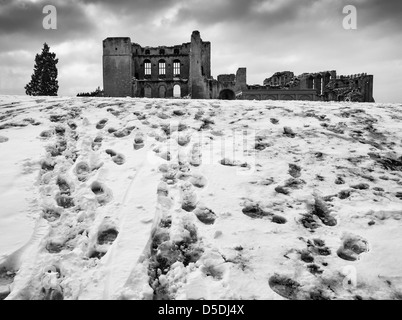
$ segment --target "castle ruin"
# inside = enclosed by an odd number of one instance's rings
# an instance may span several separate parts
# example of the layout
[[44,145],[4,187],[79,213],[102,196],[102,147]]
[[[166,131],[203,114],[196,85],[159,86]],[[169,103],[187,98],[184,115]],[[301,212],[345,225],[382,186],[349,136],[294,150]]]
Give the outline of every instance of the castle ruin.
[[218,75],[216,80],[211,75],[211,43],[202,41],[199,31],[193,31],[190,42],[172,46],[143,47],[136,43],[132,43],[130,38],[126,37],[108,38],[103,41],[103,79],[105,96],[116,97],[180,98],[187,97],[194,99],[211,99],[282,100],[337,101],[373,102],[373,75],[361,74],[346,76],[338,76],[335,70],[312,73],[305,73],[296,77],[291,71],[277,72],[271,77],[264,80],[263,85],[248,85],[246,79],[246,68],[239,68],[235,74]]

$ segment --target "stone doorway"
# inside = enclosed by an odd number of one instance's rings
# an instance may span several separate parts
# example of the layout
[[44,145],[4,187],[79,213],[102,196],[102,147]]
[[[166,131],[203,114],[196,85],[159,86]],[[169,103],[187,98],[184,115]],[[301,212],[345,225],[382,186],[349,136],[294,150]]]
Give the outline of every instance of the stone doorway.
[[232,90],[228,89],[225,89],[221,91],[219,95],[219,99],[224,100],[235,100],[235,94]]
[[144,91],[144,97],[148,98],[152,98],[152,90],[150,86],[145,86]]
[[160,86],[159,89],[159,98],[165,98],[166,96],[166,87],[164,86]]
[[181,96],[181,89],[179,85],[177,83],[175,86],[174,84],[173,91],[173,97],[176,98],[180,98]]

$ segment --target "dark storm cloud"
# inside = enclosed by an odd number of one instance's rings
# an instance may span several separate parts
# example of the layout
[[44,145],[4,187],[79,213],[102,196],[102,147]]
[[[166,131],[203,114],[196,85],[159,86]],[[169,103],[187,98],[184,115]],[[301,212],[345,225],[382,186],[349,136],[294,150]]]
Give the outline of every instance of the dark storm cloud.
[[258,25],[263,24],[267,26],[293,19],[300,14],[299,9],[304,6],[312,4],[319,0],[278,1],[266,0],[228,0],[214,1],[208,5],[203,5],[203,0],[191,0],[185,2],[177,17],[177,21],[188,20],[198,21],[202,25],[219,24],[227,22],[239,24],[245,23],[249,25],[254,24]]
[[[191,21],[195,21],[201,26],[207,26],[216,25],[227,23],[240,26],[244,25],[253,29],[264,28],[277,28],[283,25],[293,24],[295,34],[300,24],[317,25],[324,21],[341,21],[345,15],[343,12],[343,8],[348,5],[354,5],[357,10],[357,15],[360,28],[374,27],[378,24],[385,24],[387,29],[391,32],[398,32],[401,30],[402,12],[402,0],[396,0],[282,0],[222,0],[209,2],[208,5],[204,5],[205,1],[201,0],[190,0],[183,2],[176,18],[176,22]],[[343,24],[339,23],[337,27],[341,28]]]
[[395,24],[398,28],[396,29],[402,30],[402,23],[401,25],[402,18],[402,0],[366,0],[362,2],[357,4],[356,3],[356,7],[361,9],[364,20],[363,20],[366,25],[388,22]]
[[186,0],[120,0],[116,0],[112,1],[108,0],[79,0],[80,3],[87,5],[92,4],[104,7],[104,9],[111,13],[117,13],[124,16],[136,16],[142,19],[144,19],[151,15],[156,15],[160,12],[166,10],[179,3]]
[[[86,14],[85,7],[76,1],[40,1],[36,2],[22,1],[8,1],[4,0],[0,2],[0,37],[5,35],[8,36],[18,37],[20,35],[26,38],[32,37],[49,38],[56,40],[62,41],[67,37],[80,35],[84,32],[87,33],[95,28],[94,21],[90,20]],[[42,11],[44,6],[49,4],[55,6],[57,10],[57,30],[45,30],[42,25],[43,20],[46,15]]]

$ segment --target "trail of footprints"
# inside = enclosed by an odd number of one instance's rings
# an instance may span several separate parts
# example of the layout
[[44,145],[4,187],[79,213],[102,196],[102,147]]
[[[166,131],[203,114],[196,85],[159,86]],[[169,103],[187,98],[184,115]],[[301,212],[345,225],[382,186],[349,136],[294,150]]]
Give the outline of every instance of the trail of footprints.
[[[188,126],[181,122],[176,128],[161,125],[161,131],[151,132],[150,135],[161,145],[154,147],[154,152],[167,162],[158,167],[161,174],[161,180],[157,188],[158,202],[161,213],[161,220],[152,235],[152,242],[148,269],[150,285],[154,291],[154,299],[173,299],[176,288],[171,288],[168,282],[162,280],[169,272],[172,264],[176,262],[182,262],[185,267],[190,263],[198,261],[204,252],[202,241],[198,237],[197,225],[190,219],[185,218],[193,214],[201,224],[210,225],[215,223],[217,215],[200,201],[197,190],[205,188],[207,181],[204,175],[194,172],[201,164],[201,150],[200,145],[195,143],[190,149],[190,154],[188,158],[170,159],[170,154],[162,152],[164,143],[169,143],[168,139],[175,139],[179,149],[187,146],[190,141],[190,134],[185,132]],[[185,238],[177,241],[171,229],[172,224],[180,225],[186,231],[182,233]],[[173,116],[183,115],[180,110],[173,110]],[[164,113],[162,118],[166,119],[170,116]]]
[[[31,278],[30,287],[40,288],[39,292],[34,293],[27,289],[23,297],[31,299],[58,300],[64,299],[66,278],[63,271],[68,265],[60,263],[60,257],[80,248],[83,253],[81,257],[90,266],[95,266],[90,260],[102,259],[118,236],[119,232],[116,223],[112,217],[105,217],[95,233],[90,230],[95,218],[95,214],[87,214],[88,209],[76,191],[80,185],[86,184],[94,196],[98,206],[107,205],[113,198],[112,191],[100,181],[90,181],[98,168],[93,168],[83,156],[77,161],[80,155],[76,148],[78,124],[67,116],[51,116],[51,121],[56,123],[54,128],[41,132],[40,138],[46,140],[56,139],[55,143],[46,146],[47,156],[41,163],[41,188],[47,201],[54,194],[54,202],[45,201],[42,218],[48,221],[51,228],[44,245],[44,261],[48,261],[48,266],[42,269],[40,278]],[[170,189],[179,183],[181,208],[188,213],[193,212],[200,222],[207,225],[213,224],[217,216],[213,211],[198,202],[196,189],[204,188],[207,182],[204,176],[191,172],[191,166],[196,167],[200,165],[200,146],[194,145],[189,163],[172,164],[168,154],[162,155],[168,162],[160,167],[162,178],[157,190],[159,203],[164,211],[164,215],[158,227],[153,234],[153,243],[150,255],[150,284],[154,288],[156,299],[171,297],[158,281],[160,275],[168,272],[171,264],[180,260],[186,265],[199,259],[204,251],[197,235],[197,227],[188,221],[183,227],[188,231],[188,238],[178,242],[171,243],[169,232],[172,220],[178,217],[170,211],[176,199],[170,195]],[[104,131],[116,138],[123,138],[131,134],[135,127],[133,126],[117,130],[111,127],[107,128],[108,119],[104,118],[95,125],[99,133],[92,141],[90,148],[94,152],[102,152],[103,137]],[[124,155],[111,149],[103,150],[117,166],[127,162]],[[135,152],[145,146],[144,136],[141,132],[136,132],[132,146]],[[162,135],[155,136],[155,141],[163,142],[171,138],[170,126],[160,125]],[[178,145],[184,147],[190,142],[190,134],[178,136]],[[1,273],[1,277],[10,282],[16,274],[9,271]],[[188,127],[181,123],[177,129],[179,133],[185,131]],[[5,298],[9,293],[0,292],[0,297]],[[68,176],[68,170],[72,167],[73,176]],[[120,114],[110,110],[116,117]],[[58,191],[52,193],[55,186]],[[172,250],[176,253],[171,255]],[[78,116],[78,111],[74,118]]]
[[[95,235],[90,229],[95,219],[95,214],[87,214],[85,204],[75,191],[80,184],[88,184],[98,168],[92,168],[86,160],[77,161],[79,154],[76,148],[78,137],[76,130],[79,129],[78,120],[80,112],[76,110],[75,114],[68,114],[64,116],[50,116],[50,120],[55,124],[53,128],[44,131],[38,136],[45,141],[54,141],[45,147],[47,155],[41,163],[40,187],[44,202],[41,218],[47,220],[50,226],[50,231],[44,243],[43,260],[49,263],[44,269],[42,264],[35,267],[41,275],[39,278],[33,277],[30,281],[30,285],[21,294],[23,299],[64,300],[64,291],[63,286],[65,279],[63,268],[69,268],[66,264],[62,265],[60,261],[64,254],[69,254],[79,247],[83,253],[82,260],[87,262],[88,266],[95,266],[90,260],[95,259],[101,259],[107,252],[119,234],[116,222],[110,217],[105,216]],[[112,191],[100,181],[94,181],[87,186],[96,200],[97,206],[107,205],[113,198]],[[0,299],[5,299],[10,293],[10,287],[18,270],[5,269],[0,271]],[[125,156],[110,149],[104,150],[118,166],[125,163]],[[103,139],[100,133],[94,138],[91,148],[93,152],[101,152]],[[122,137],[129,134],[133,128],[116,132],[113,137]],[[102,130],[106,125],[108,119],[102,119],[96,125],[97,130]],[[71,167],[74,176],[69,176],[68,171]],[[29,288],[41,288],[35,292]],[[139,136],[136,142],[141,143]],[[50,200],[53,194],[54,202]]]

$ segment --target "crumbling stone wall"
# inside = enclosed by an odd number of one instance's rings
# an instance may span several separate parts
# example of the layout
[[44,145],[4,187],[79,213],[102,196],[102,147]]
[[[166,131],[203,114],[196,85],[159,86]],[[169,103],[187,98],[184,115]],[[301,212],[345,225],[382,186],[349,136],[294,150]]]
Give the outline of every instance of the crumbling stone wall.
[[[190,97],[194,99],[245,99],[306,100],[339,101],[373,102],[373,76],[365,74],[349,76],[337,76],[335,70],[312,73],[306,73],[296,76],[290,71],[277,72],[270,77],[264,80],[263,85],[247,85],[246,68],[239,68],[235,74],[219,75],[216,81],[211,75],[211,43],[202,41],[199,31],[193,31],[190,42],[172,46],[144,47],[136,43],[131,43],[130,38],[108,38],[103,41],[103,68],[104,90],[105,96],[122,97],[127,96],[157,98],[167,98],[174,97],[175,89],[180,88],[180,97]],[[163,62],[165,72],[161,73],[158,65]],[[180,73],[174,72],[179,64]]]
[[328,83],[325,89],[324,95],[326,100],[337,101],[367,102],[374,102],[373,93],[373,75],[369,75],[365,74],[360,74],[345,76],[340,76],[333,79]]
[[[373,75],[361,74],[349,76],[338,76],[335,70],[312,73],[306,73],[296,76],[291,71],[277,72],[272,76],[264,80],[264,86],[249,86],[248,90],[267,90],[265,98],[276,99],[281,97],[277,95],[271,90],[301,90],[299,91],[307,90],[314,91],[312,100],[331,101],[374,102],[373,95]],[[300,97],[296,100],[304,100],[312,96],[311,92],[300,95],[294,97]],[[260,97],[265,97],[261,93]],[[287,97],[292,96],[287,93]]]
[[263,83],[264,86],[279,87],[283,86],[284,87],[289,86],[289,84],[294,78],[294,73],[290,71],[284,71],[282,72],[277,72],[272,76],[271,77],[264,80]]

